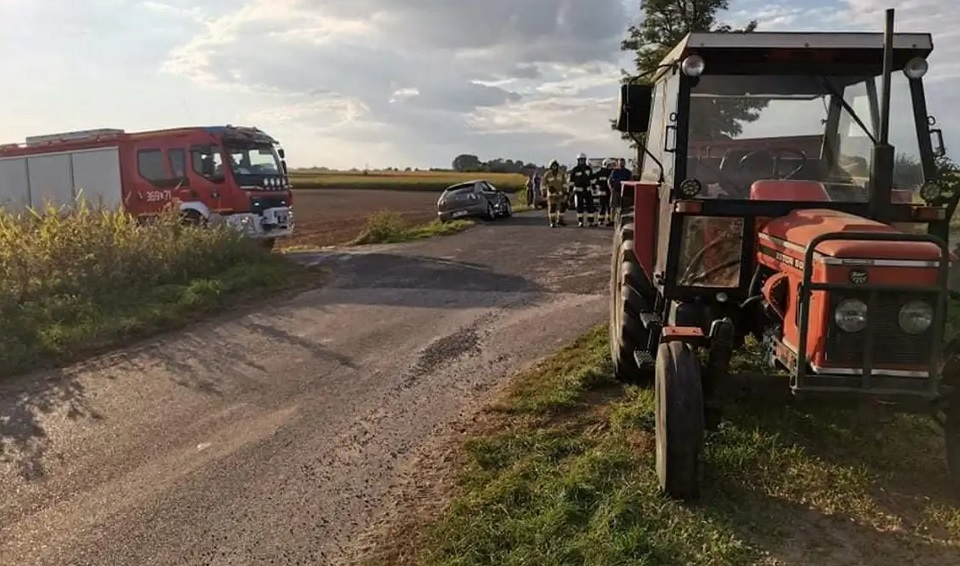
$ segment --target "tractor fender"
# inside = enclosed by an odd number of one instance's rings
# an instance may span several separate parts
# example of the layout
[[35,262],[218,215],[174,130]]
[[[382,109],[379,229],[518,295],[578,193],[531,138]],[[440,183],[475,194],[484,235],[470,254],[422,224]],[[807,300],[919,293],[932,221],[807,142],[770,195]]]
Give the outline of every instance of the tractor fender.
[[700,327],[692,326],[680,326],[674,325],[663,327],[660,342],[662,343],[680,342],[688,344],[694,347],[704,346],[708,339]]
[[627,188],[632,189],[633,196],[632,219],[630,229],[633,249],[633,253],[641,269],[649,281],[653,281],[653,273],[655,266],[655,252],[657,245],[658,218],[660,211],[660,203],[657,185],[639,182],[624,182]]

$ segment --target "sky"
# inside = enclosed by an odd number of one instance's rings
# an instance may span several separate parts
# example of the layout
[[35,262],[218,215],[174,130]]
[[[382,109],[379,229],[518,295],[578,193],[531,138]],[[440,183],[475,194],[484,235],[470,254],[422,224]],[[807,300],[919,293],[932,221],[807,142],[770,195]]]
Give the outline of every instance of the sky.
[[[639,0],[217,0],[82,0],[0,0],[0,20],[7,24],[0,45],[6,76],[0,113],[0,143],[18,142],[29,135],[108,127],[132,131],[190,125],[236,124],[259,126],[283,143],[291,167],[324,166],[333,168],[448,167],[456,154],[471,153],[485,160],[501,157],[543,163],[554,157],[569,162],[581,151],[593,156],[626,155],[629,151],[607,122],[616,114],[620,68],[631,68],[631,58],[618,49],[627,28],[639,15]],[[810,0],[778,3],[767,0],[733,0],[721,19],[736,26],[756,17],[762,30],[882,30],[883,9],[897,7],[897,31],[932,32],[935,45],[928,76],[928,107],[944,129],[949,154],[960,157],[960,107],[950,100],[960,89],[960,28],[955,23],[953,0]]]

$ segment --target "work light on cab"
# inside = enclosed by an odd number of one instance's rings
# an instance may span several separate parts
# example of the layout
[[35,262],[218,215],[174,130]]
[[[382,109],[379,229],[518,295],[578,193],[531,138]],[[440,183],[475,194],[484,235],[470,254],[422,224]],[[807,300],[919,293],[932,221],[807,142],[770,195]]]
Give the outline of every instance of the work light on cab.
[[834,318],[837,325],[846,332],[854,333],[862,331],[867,325],[867,305],[862,301],[858,299],[845,299],[839,303],[834,314]]
[[680,185],[680,192],[684,198],[690,199],[695,197],[702,191],[702,185],[697,179],[685,179]]
[[928,303],[921,301],[911,301],[900,308],[899,317],[899,325],[904,332],[914,335],[921,334],[931,327],[933,320],[933,309]]
[[922,78],[927,73],[929,66],[925,58],[919,57],[914,57],[907,62],[904,67],[903,72],[907,78],[916,80]]
[[691,55],[684,59],[682,63],[682,72],[689,77],[699,77],[705,71],[705,61],[700,55]]
[[944,190],[942,185],[937,180],[931,180],[924,183],[919,190],[919,195],[925,202],[930,203],[939,199],[943,196]]

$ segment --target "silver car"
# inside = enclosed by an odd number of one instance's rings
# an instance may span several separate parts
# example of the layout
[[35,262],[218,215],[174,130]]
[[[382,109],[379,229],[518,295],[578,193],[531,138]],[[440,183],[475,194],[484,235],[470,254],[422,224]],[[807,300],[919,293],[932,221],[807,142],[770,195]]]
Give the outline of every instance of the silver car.
[[485,180],[474,180],[452,185],[443,191],[437,203],[437,214],[440,221],[445,222],[455,219],[474,217],[479,217],[491,220],[503,217],[509,217],[513,214],[512,205],[508,196]]

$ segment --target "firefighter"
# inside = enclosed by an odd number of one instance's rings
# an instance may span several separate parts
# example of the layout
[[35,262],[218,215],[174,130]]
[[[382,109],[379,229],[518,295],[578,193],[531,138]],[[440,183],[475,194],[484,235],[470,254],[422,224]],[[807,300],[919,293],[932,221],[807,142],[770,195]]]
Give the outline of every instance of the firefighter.
[[611,193],[608,181],[612,171],[613,159],[605,159],[601,167],[596,172],[594,186],[594,199],[597,205],[597,224],[604,224],[609,227],[613,225],[611,213],[610,201]]
[[569,185],[573,194],[579,227],[584,227],[584,213],[586,212],[587,224],[594,228],[594,221],[595,205],[593,196],[595,181],[594,169],[587,162],[587,157],[583,152],[577,155],[577,165],[572,168],[569,173]]
[[565,225],[564,213],[560,206],[567,200],[567,182],[566,175],[560,168],[558,160],[552,160],[547,171],[542,178],[541,185],[546,195],[548,214],[551,227],[561,226]]

